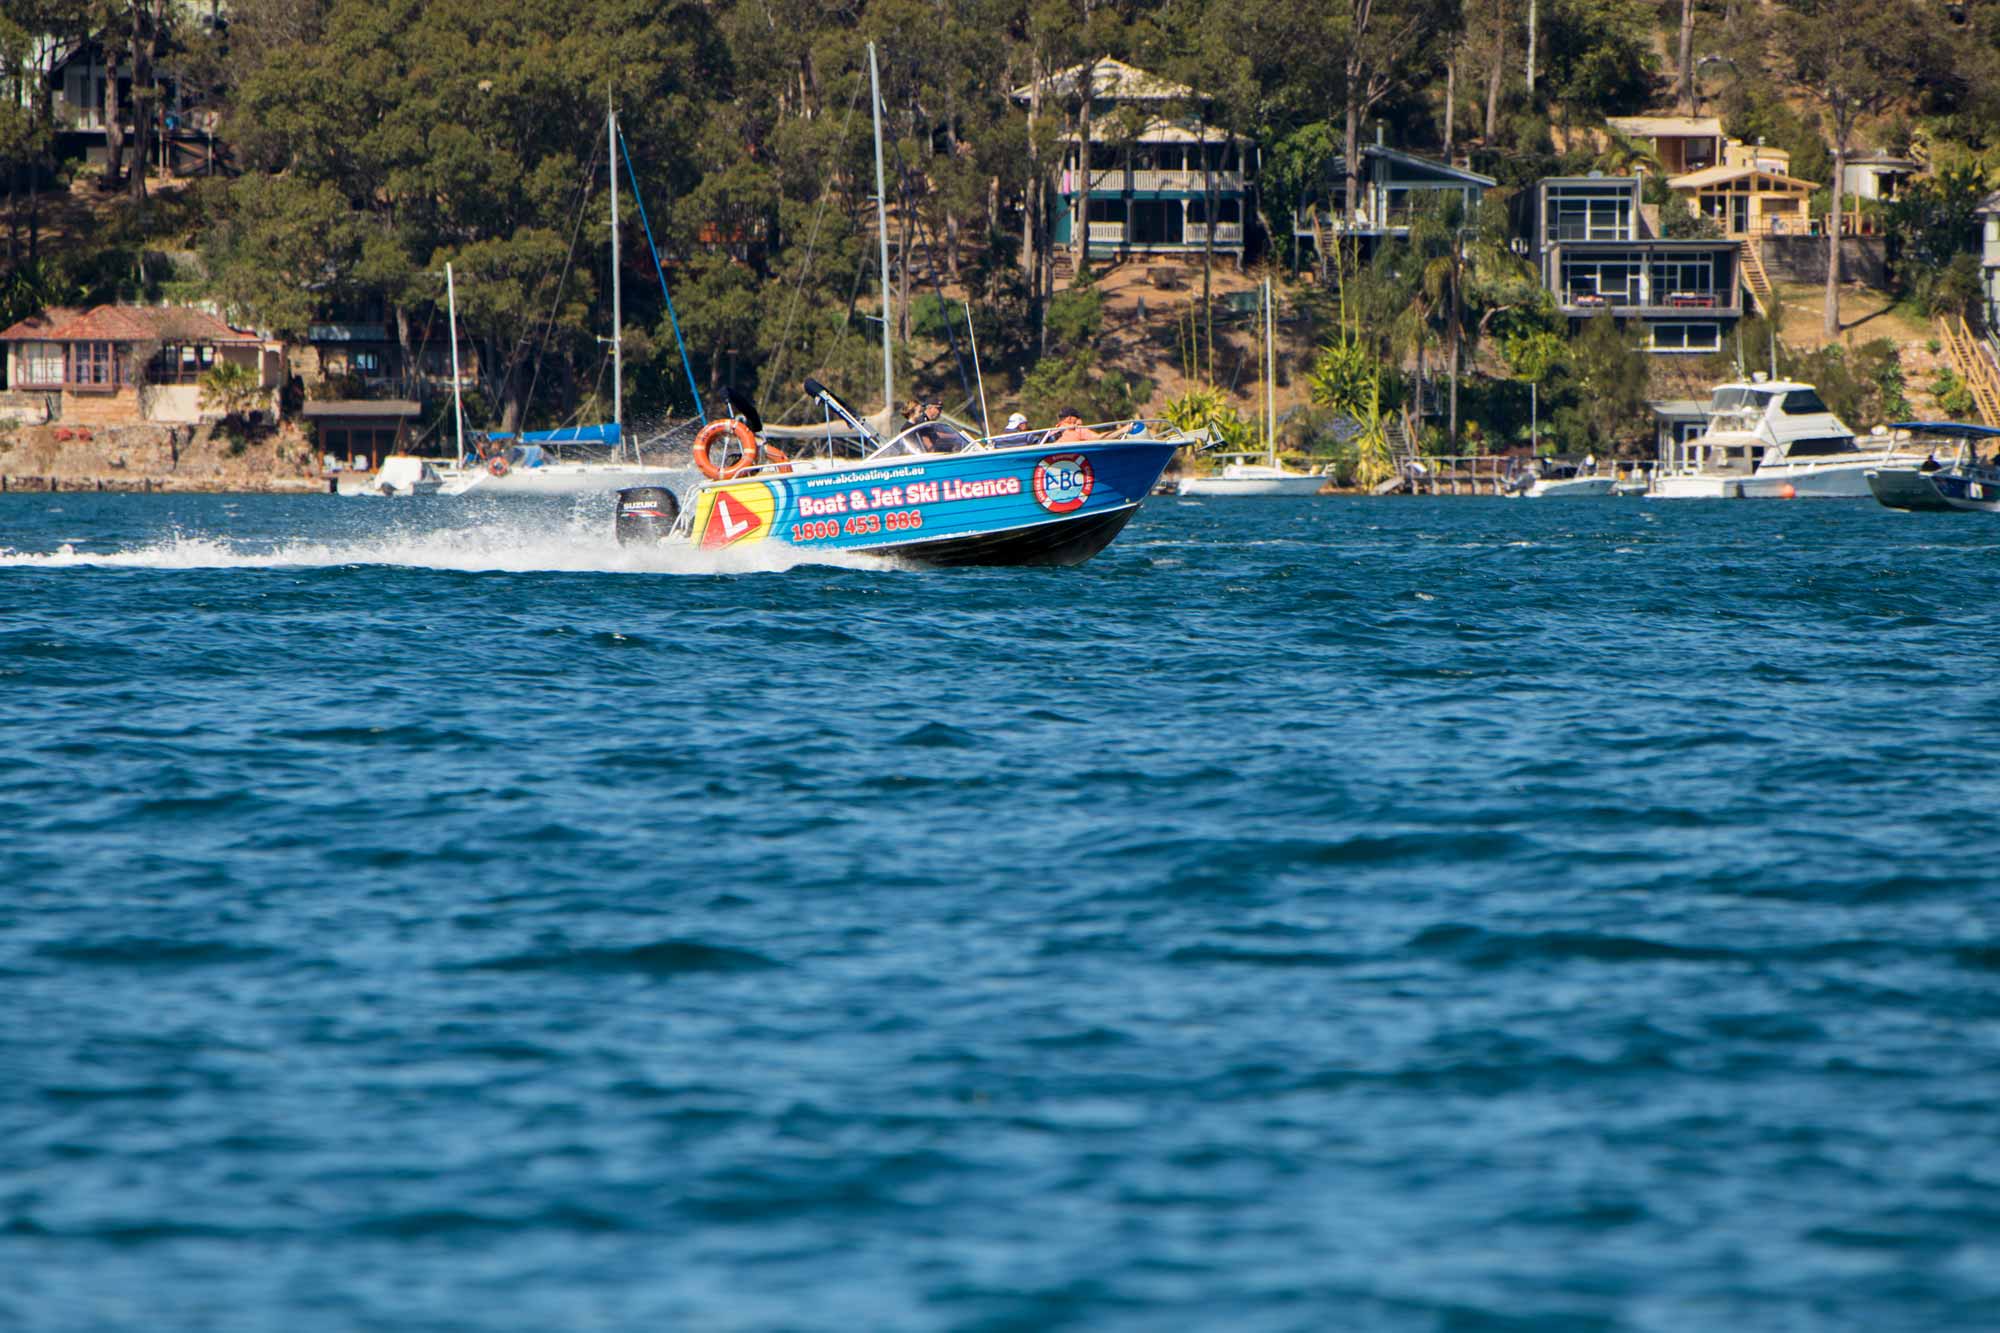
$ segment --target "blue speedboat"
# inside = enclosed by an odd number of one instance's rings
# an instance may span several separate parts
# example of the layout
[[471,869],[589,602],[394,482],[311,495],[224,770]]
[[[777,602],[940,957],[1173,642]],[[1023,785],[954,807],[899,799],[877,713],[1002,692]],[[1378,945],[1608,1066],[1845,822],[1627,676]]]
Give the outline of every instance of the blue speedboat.
[[620,543],[678,542],[709,550],[736,549],[773,541],[806,550],[852,551],[938,565],[1076,565],[1104,550],[1137,511],[1184,440],[1175,432],[1160,437],[1149,422],[1129,422],[1089,430],[1039,431],[977,439],[942,421],[920,424],[885,440],[826,387],[808,379],[805,392],[822,402],[841,439],[864,441],[863,457],[847,457],[831,446],[821,456],[792,458],[765,439],[749,403],[733,398],[734,416],[711,425],[697,442],[694,460],[706,479],[681,491],[667,486],[634,487],[619,492],[617,530]]
[[[1929,451],[1920,464],[1872,469],[1865,475],[1872,494],[1886,507],[1908,510],[2000,512],[2000,429],[1963,422],[1900,422],[1893,426],[1908,451],[1923,447]],[[1977,455],[1982,443],[1993,450],[1983,462]],[[1949,460],[1939,459],[1939,452],[1949,452]]]

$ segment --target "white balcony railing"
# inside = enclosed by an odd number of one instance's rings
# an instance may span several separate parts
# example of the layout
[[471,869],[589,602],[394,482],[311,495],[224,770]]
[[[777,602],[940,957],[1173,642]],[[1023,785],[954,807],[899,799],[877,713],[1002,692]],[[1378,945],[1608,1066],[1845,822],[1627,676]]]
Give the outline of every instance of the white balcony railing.
[[1088,239],[1092,245],[1123,245],[1127,228],[1123,222],[1100,222],[1094,221],[1089,224]]
[[[1133,190],[1139,192],[1179,192],[1197,195],[1204,193],[1211,181],[1218,194],[1241,193],[1244,187],[1243,173],[1217,171],[1205,180],[1203,173],[1198,169],[1164,170],[1135,170],[1131,174]],[[1114,191],[1124,188],[1122,181],[1115,172],[1107,186]]]

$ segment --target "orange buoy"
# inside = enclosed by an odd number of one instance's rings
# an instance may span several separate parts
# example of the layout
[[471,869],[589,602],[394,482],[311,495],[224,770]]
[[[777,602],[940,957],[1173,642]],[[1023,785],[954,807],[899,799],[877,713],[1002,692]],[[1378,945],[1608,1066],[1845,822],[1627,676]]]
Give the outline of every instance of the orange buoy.
[[1790,482],[1781,485],[1778,491],[1779,498],[1788,499],[1795,499],[1797,494],[1796,489]]

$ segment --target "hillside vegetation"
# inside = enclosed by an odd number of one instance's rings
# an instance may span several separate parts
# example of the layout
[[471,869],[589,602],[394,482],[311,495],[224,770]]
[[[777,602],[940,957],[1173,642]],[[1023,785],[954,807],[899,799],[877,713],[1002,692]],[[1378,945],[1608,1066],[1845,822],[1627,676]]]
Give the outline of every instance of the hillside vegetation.
[[[1523,191],[1542,175],[1631,168],[1633,145],[1597,131],[1607,116],[1661,109],[1720,114],[1729,134],[1789,149],[1795,175],[1834,183],[1836,158],[1866,147],[1919,153],[1938,170],[1878,221],[1892,236],[1894,295],[1912,315],[1977,309],[1976,205],[2000,160],[2000,0],[1666,0],[848,0],[239,0],[214,32],[166,0],[15,0],[0,20],[0,59],[16,96],[0,107],[0,155],[8,184],[0,315],[105,299],[204,298],[282,337],[329,317],[382,319],[406,344],[439,325],[448,262],[484,382],[471,413],[484,424],[546,423],[604,411],[609,396],[606,106],[615,103],[678,320],[678,339],[628,192],[623,241],[628,416],[679,417],[694,409],[679,343],[704,394],[734,384],[782,414],[809,372],[870,403],[878,376],[874,182],[865,43],[879,46],[899,380],[958,404],[974,397],[963,333],[969,302],[992,405],[1045,414],[1068,402],[1100,417],[1151,406],[1226,371],[1244,350],[1209,301],[1251,280],[1211,270],[1145,310],[1052,243],[1061,99],[1009,95],[1109,55],[1202,91],[1183,111],[1255,141],[1258,265],[1291,274],[1290,209],[1330,160],[1373,138],[1465,163],[1502,183],[1477,216],[1436,215],[1346,280],[1343,297],[1287,293],[1285,396],[1309,408],[1316,349],[1345,339],[1373,359],[1385,404],[1408,401],[1449,375],[1454,409],[1438,411],[1433,448],[1505,444],[1528,434],[1527,375],[1542,383],[1542,430],[1568,447],[1614,448],[1643,434],[1647,361],[1607,319],[1570,337],[1518,254]],[[104,41],[133,73],[142,127],[162,105],[215,108],[231,172],[188,183],[147,176],[144,129],[101,169],[60,162],[41,35]],[[1838,299],[1822,301],[1822,340],[1842,332]],[[1288,427],[1308,447],[1320,439],[1311,409]],[[1796,318],[1785,329],[1801,357],[1815,354]]]

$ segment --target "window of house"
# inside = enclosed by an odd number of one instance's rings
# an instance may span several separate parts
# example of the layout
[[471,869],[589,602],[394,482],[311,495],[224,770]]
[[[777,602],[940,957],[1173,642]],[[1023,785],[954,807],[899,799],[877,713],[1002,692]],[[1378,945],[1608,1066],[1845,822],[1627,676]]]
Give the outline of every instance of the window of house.
[[71,343],[70,372],[69,381],[73,386],[87,388],[114,388],[122,377],[118,373],[117,359],[114,345],[108,341]]
[[366,376],[379,376],[381,372],[381,354],[373,351],[357,351],[353,358],[353,365],[356,372]]
[[1721,345],[1720,325],[1715,323],[1663,323],[1650,326],[1650,346],[1655,352],[1702,353],[1717,351]]
[[1123,223],[1126,219],[1125,201],[1120,197],[1105,198],[1093,196],[1089,203],[1088,220],[1094,223]]
[[65,359],[63,344],[51,342],[22,343],[19,355],[20,379],[18,388],[53,388],[61,386],[64,381]]
[[202,374],[213,367],[215,360],[215,349],[212,345],[198,344],[171,343],[162,346],[149,364],[149,379],[156,384],[185,384],[198,382]]

